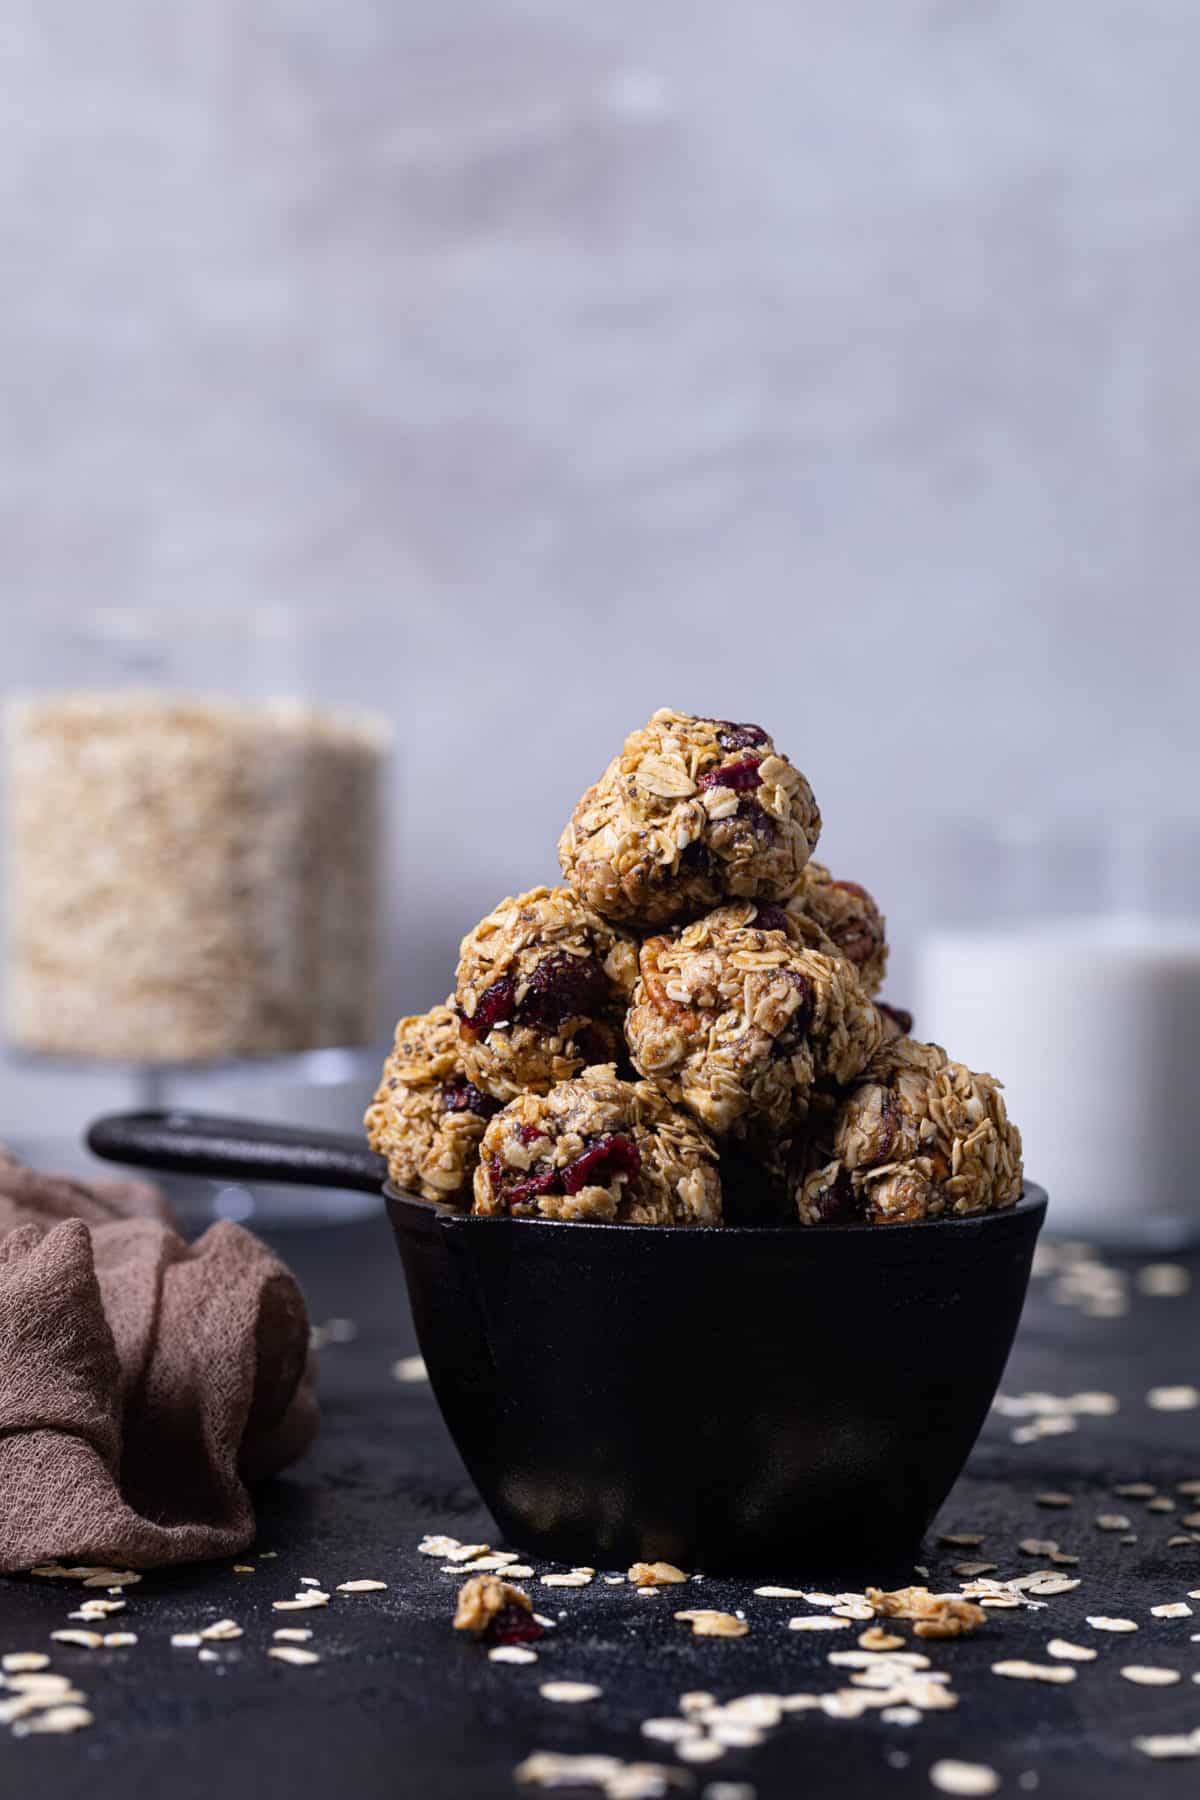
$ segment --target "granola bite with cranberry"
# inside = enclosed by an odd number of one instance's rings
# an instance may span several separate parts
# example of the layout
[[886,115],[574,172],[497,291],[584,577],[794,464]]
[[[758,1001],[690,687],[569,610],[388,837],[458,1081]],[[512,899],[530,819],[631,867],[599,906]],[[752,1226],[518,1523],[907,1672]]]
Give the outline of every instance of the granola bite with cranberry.
[[807,779],[776,751],[770,735],[755,724],[700,718],[662,708],[626,741],[622,752],[581,799],[560,839],[559,854],[564,875],[584,901],[608,919],[652,926],[692,917],[736,896],[782,900],[791,894],[816,843],[822,821]]
[[815,1129],[801,1161],[794,1194],[802,1224],[859,1221],[884,1224],[997,1210],[1013,1205],[1022,1194],[1023,1176],[1020,1133],[1008,1118],[1000,1085],[991,1075],[975,1073],[948,1058],[943,1048],[904,1037],[885,1044],[863,1074]]
[[622,1019],[636,974],[636,949],[632,939],[603,920],[566,887],[540,887],[504,901],[462,940],[456,982],[462,1058],[469,1077],[481,1090],[506,1103],[527,1089],[542,1092],[593,1064],[609,1062],[623,1055]]
[[798,887],[787,903],[787,910],[816,921],[836,946],[838,952],[854,964],[865,992],[872,997],[880,991],[886,971],[888,955],[884,918],[870,893],[858,883],[834,879],[823,864],[810,860],[801,873]]
[[849,961],[794,941],[795,928],[776,907],[744,901],[722,907],[685,927],[644,941],[639,956],[640,975],[626,1022],[626,1034],[634,1064],[718,1136],[789,1132],[804,1116],[816,1080],[850,1081],[866,1066],[881,1044],[881,1022]]
[[494,1575],[479,1575],[467,1581],[458,1593],[452,1629],[469,1631],[474,1637],[498,1644],[526,1643],[544,1636],[544,1629],[534,1617],[532,1603],[526,1592]]
[[420,1015],[403,1018],[397,1024],[393,1049],[386,1060],[378,1089],[364,1119],[369,1144],[387,1159],[389,1178],[396,1186],[451,1205],[469,1206],[472,1181],[486,1124],[502,1103],[483,1093],[467,1076],[461,1056],[458,1014],[448,1002]]
[[706,1135],[651,1083],[621,1080],[612,1065],[589,1068],[579,1078],[556,1085],[545,1094],[524,1093],[494,1118],[484,1134],[474,1186],[476,1214],[579,1221],[698,1226],[721,1224],[722,1202],[716,1150]]

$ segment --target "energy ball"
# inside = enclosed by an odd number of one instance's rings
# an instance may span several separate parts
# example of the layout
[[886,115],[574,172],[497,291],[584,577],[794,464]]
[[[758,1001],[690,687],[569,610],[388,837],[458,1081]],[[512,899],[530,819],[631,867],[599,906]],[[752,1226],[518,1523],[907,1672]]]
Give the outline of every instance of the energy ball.
[[705,1134],[650,1083],[624,1081],[610,1065],[588,1069],[580,1078],[557,1085],[544,1095],[525,1093],[493,1118],[484,1135],[474,1186],[476,1214],[577,1221],[703,1226],[721,1224],[722,1202],[716,1150]]
[[610,1062],[623,1055],[622,1021],[637,969],[635,943],[595,914],[568,888],[539,888],[504,901],[462,941],[456,980],[462,1058],[469,1077],[481,1090],[506,1103],[525,1090],[543,1092],[592,1064]]
[[817,1080],[850,1081],[862,1070],[881,1044],[880,1016],[863,991],[851,963],[793,940],[800,929],[776,908],[743,901],[720,908],[676,931],[647,939],[641,947],[638,980],[625,1027],[634,1065],[643,1076],[656,1081],[715,1134],[787,1133],[805,1114],[810,1091]]
[[467,1077],[461,1057],[458,1015],[448,1002],[424,1014],[400,1019],[377,1091],[364,1119],[369,1144],[387,1159],[389,1176],[394,1185],[449,1204],[468,1206],[479,1147],[488,1120],[499,1108],[501,1103],[479,1090]]
[[791,894],[820,834],[820,815],[807,779],[776,751],[769,735],[757,725],[701,718],[663,709],[627,738],[622,752],[581,799],[559,842],[560,863],[567,880],[587,904],[609,919],[647,926],[666,924],[710,910],[729,898],[756,896],[779,901]]
[[882,985],[889,957],[884,918],[870,893],[858,883],[834,879],[823,864],[810,860],[801,873],[798,887],[788,902],[787,911],[811,918],[823,929],[841,954],[854,964],[863,988],[869,996],[877,995]]
[[978,1074],[949,1059],[942,1048],[905,1037],[885,1044],[861,1077],[813,1131],[796,1184],[796,1205],[802,1224],[856,1221],[887,1223],[998,1210],[1015,1204],[1023,1188],[1021,1134],[1008,1118],[1000,1085],[990,1074]]

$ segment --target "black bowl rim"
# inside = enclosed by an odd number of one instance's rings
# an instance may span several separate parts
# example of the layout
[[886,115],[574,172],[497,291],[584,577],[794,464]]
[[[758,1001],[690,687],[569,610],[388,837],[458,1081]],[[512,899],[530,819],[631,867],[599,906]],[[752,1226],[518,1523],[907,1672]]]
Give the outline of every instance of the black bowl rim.
[[1015,1219],[1039,1215],[1039,1229],[1049,1201],[1045,1188],[1027,1180],[1020,1198],[1013,1206],[989,1211],[886,1224],[855,1221],[804,1227],[794,1223],[782,1226],[731,1225],[692,1227],[647,1224],[517,1218],[503,1215],[482,1216],[463,1212],[385,1182],[383,1192],[393,1219],[398,1212],[408,1223],[435,1224],[454,1230],[535,1233],[545,1242],[547,1234],[566,1232],[599,1234],[601,1238],[626,1240],[633,1234],[644,1238],[701,1240],[730,1239],[758,1245],[810,1243],[859,1237],[894,1245],[913,1242],[916,1234],[951,1231],[976,1233]]

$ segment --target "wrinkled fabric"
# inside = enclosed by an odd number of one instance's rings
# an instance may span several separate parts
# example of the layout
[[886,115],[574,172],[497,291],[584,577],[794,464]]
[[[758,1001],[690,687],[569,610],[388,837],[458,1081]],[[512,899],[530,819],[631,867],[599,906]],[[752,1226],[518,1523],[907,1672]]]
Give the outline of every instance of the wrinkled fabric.
[[248,1486],[302,1456],[318,1429],[305,1303],[294,1277],[266,1246],[239,1226],[221,1221],[190,1246],[177,1234],[158,1190],[138,1181],[79,1182],[29,1171],[0,1147],[0,1570],[13,1571],[53,1558],[145,1568],[230,1555],[252,1543],[256,1524]]

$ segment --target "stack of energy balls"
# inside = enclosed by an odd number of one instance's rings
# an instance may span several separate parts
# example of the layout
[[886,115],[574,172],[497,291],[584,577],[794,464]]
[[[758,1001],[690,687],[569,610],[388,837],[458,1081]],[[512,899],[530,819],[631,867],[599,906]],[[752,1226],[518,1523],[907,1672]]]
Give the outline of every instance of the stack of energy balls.
[[869,893],[811,860],[822,822],[809,784],[760,727],[661,710],[638,732],[579,802],[559,844],[566,885],[507,898],[463,939],[453,995],[426,1014],[402,1019],[365,1125],[396,1186],[480,1215],[667,1225],[885,1223],[1011,1206],[1022,1192],[1021,1143],[995,1079],[951,1061],[940,1047],[911,1039],[911,1017],[876,1000],[888,963],[884,921]]

